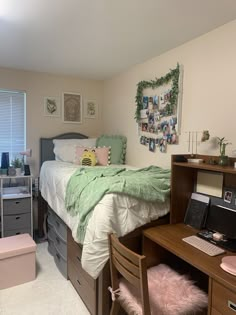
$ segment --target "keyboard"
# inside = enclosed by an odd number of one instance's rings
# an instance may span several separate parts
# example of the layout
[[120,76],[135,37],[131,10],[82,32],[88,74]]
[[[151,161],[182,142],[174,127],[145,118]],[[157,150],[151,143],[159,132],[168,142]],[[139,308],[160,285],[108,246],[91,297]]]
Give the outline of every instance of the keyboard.
[[195,235],[194,235],[181,239],[185,242],[189,244],[207,254],[210,256],[215,256],[224,253],[225,251],[217,246],[208,242],[209,241],[204,240],[200,238]]

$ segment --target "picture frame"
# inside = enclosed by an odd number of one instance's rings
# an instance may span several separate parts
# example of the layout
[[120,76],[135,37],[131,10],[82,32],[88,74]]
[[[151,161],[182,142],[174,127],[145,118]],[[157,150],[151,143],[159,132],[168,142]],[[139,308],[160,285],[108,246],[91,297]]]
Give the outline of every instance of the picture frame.
[[224,193],[224,202],[229,203],[231,203],[233,195],[232,191],[228,190],[225,190]]
[[154,152],[155,152],[156,146],[155,139],[154,138],[150,138],[149,145],[149,151]]
[[84,113],[85,113],[84,117],[86,118],[93,119],[97,118],[98,110],[98,106],[96,102],[97,101],[91,100],[86,100],[84,106]]
[[82,122],[82,98],[81,94],[77,93],[69,92],[63,92],[63,113],[62,111],[63,121],[65,123],[72,123],[81,124]]
[[61,113],[60,99],[59,97],[49,96],[48,97],[44,97],[44,116],[55,117],[60,117]]

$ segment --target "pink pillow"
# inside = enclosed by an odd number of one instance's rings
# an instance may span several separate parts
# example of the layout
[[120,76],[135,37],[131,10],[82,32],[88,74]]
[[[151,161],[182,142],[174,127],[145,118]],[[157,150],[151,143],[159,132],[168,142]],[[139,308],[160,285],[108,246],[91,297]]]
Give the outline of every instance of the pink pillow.
[[81,164],[81,162],[80,160],[83,153],[85,149],[90,150],[95,150],[95,152],[97,160],[97,165],[105,166],[110,164],[110,147],[104,147],[92,148],[76,146],[76,158],[75,163],[77,164]]

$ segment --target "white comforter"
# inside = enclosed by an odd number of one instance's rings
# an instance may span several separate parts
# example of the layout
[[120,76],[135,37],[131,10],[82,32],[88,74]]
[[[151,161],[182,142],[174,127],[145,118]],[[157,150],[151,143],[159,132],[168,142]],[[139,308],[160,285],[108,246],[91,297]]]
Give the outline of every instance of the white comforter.
[[[160,217],[166,215],[169,211],[169,201],[162,203],[151,203],[127,196],[112,193],[105,195],[99,203],[95,207],[92,215],[89,221],[84,239],[82,256],[81,260],[82,266],[92,277],[96,279],[102,270],[109,257],[108,246],[107,233],[114,232],[119,236],[124,236],[136,228]],[[43,163],[40,174],[40,190],[43,197],[49,205],[68,226],[72,231],[72,235],[75,241],[78,242],[77,236],[77,228],[79,221],[79,216],[72,217],[65,209],[65,196],[66,186],[70,177],[79,166],[74,164],[56,161],[48,161]]]

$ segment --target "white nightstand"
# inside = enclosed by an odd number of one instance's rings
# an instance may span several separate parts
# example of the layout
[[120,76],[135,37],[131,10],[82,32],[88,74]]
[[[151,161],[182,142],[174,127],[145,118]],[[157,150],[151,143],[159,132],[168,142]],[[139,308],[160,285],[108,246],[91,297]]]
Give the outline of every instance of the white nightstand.
[[1,213],[0,211],[1,227],[1,237],[11,236],[25,233],[29,233],[33,238],[33,224],[32,189],[32,176],[23,176],[0,176],[0,205]]

